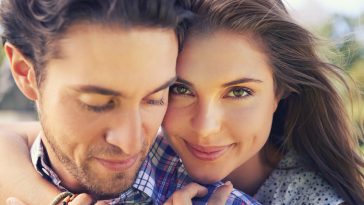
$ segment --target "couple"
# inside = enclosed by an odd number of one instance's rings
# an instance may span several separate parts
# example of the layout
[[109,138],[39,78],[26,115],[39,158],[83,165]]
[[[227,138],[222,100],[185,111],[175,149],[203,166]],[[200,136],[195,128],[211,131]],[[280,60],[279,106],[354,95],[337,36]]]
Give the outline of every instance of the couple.
[[[336,204],[364,204],[363,162],[359,153],[358,140],[344,107],[344,103],[334,82],[346,88],[349,93],[355,93],[340,69],[321,60],[315,49],[317,41],[312,34],[293,22],[280,0],[198,0],[192,1],[152,0],[44,1],[3,0],[1,6],[4,46],[14,78],[20,90],[36,104],[42,129],[34,125],[25,128],[20,124],[3,132],[0,145],[1,159],[5,168],[1,170],[1,201],[10,196],[16,196],[27,204],[49,204],[60,191],[69,191],[73,193],[88,193],[75,196],[68,204],[90,204],[98,200],[100,204],[148,203],[161,204],[203,204],[209,200],[209,204]],[[34,166],[53,186],[40,179],[28,161],[28,148],[22,137],[27,137],[31,144],[31,156]],[[64,192],[57,203],[74,195]],[[157,133],[162,122],[163,130]]]

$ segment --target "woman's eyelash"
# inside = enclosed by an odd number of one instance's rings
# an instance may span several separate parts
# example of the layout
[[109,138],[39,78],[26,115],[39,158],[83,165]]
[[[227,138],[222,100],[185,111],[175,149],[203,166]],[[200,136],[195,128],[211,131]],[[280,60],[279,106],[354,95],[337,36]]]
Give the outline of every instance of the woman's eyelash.
[[186,86],[182,84],[177,83],[173,85],[170,88],[170,92],[171,94],[180,95],[189,95],[193,96],[193,94],[190,89]]

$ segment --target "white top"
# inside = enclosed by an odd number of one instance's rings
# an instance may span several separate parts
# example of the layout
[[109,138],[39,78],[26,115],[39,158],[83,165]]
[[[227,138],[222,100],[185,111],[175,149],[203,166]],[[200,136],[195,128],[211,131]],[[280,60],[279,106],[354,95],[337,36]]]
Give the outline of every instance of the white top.
[[306,204],[323,205],[336,205],[344,202],[335,191],[318,173],[311,171],[304,167],[302,160],[295,152],[291,151],[286,154],[279,163],[277,167],[271,174],[259,189],[254,198],[263,204],[276,205]]

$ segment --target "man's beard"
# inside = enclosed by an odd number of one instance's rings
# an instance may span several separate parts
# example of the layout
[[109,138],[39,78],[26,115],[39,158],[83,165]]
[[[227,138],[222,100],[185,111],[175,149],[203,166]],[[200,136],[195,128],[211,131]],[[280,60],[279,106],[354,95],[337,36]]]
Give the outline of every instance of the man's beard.
[[[91,164],[95,164],[95,161],[93,157],[98,156],[108,157],[115,156],[122,156],[123,152],[120,148],[110,144],[103,145],[105,146],[96,145],[88,148],[85,158],[81,165],[77,165],[62,149],[63,145],[56,141],[57,137],[50,130],[44,115],[40,118],[45,138],[58,159],[66,169],[78,182],[82,187],[82,192],[85,192],[89,194],[95,199],[101,200],[102,199],[108,199],[118,197],[123,192],[130,188],[133,183],[134,182],[139,169],[145,158],[148,148],[148,143],[143,144],[142,152],[139,159],[131,169],[124,172],[110,174],[105,178],[99,177],[99,173],[92,169]],[[133,168],[137,166],[137,170]]]

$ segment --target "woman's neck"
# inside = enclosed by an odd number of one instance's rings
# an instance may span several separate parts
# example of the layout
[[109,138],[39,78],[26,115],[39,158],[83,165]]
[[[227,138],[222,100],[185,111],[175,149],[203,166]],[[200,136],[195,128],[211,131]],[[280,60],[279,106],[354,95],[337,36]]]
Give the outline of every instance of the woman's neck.
[[[231,181],[235,188],[240,190],[250,195],[254,196],[260,187],[269,176],[280,160],[281,156],[276,150],[266,146],[263,149],[245,163],[233,171],[230,175],[224,179],[227,181]],[[267,153],[269,153],[269,162],[267,159]]]

